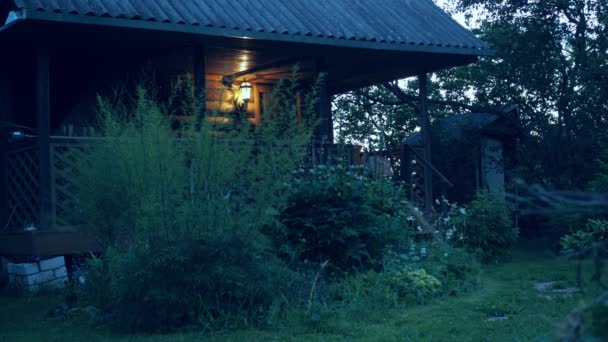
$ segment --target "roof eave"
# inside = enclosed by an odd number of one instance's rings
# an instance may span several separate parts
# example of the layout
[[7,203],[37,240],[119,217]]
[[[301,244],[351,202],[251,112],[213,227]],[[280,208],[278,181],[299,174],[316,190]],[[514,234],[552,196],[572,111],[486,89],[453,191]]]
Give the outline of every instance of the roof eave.
[[26,11],[27,10],[22,9],[22,10],[15,11],[19,13],[19,14],[17,18],[9,23],[2,25],[0,25],[0,34],[4,32],[8,31],[17,26],[25,22],[27,18]]
[[112,27],[181,33],[245,39],[249,39],[275,41],[345,47],[377,50],[411,52],[449,54],[476,56],[492,56],[495,52],[490,49],[485,49],[454,47],[408,44],[383,43],[368,41],[348,40],[320,37],[249,31],[235,29],[200,26],[129,19],[80,15],[39,11],[28,11],[26,16],[25,11],[21,20],[42,21],[61,23],[93,25]]

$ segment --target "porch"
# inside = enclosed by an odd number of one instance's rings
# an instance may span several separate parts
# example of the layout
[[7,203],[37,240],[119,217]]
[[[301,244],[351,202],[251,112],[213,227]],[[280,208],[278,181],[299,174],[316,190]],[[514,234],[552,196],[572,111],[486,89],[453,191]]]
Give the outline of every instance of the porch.
[[[6,192],[8,215],[3,231],[20,231],[33,226],[38,229],[52,229],[65,230],[73,227],[74,212],[77,208],[76,188],[77,164],[78,155],[84,153],[87,146],[98,143],[101,139],[90,136],[65,136],[50,136],[48,150],[50,163],[48,171],[43,170],[39,161],[41,153],[36,137],[25,137],[9,144],[5,156]],[[353,145],[310,143],[307,157],[303,161],[303,165],[310,167],[314,165],[339,162],[353,165],[357,162],[357,151]],[[43,193],[44,187],[48,187],[48,194]],[[41,179],[41,174],[48,175],[48,178]],[[92,131],[86,128],[81,131]]]

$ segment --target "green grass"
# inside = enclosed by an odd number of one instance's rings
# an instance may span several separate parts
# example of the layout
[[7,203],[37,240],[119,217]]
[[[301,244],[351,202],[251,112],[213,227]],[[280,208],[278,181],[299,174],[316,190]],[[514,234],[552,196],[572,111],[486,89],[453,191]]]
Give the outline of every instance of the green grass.
[[[479,288],[471,293],[457,297],[441,298],[427,305],[390,310],[367,310],[357,314],[323,313],[320,323],[313,328],[293,317],[273,328],[265,330],[249,330],[213,335],[198,333],[163,335],[132,335],[118,334],[103,326],[95,326],[83,320],[64,320],[44,318],[48,309],[59,302],[57,297],[0,295],[0,341],[91,341],[199,341],[204,339],[214,341],[526,341],[552,336],[558,325],[569,312],[580,305],[583,299],[581,295],[575,295],[569,298],[557,297],[550,299],[543,298],[533,286],[533,282],[563,281],[566,287],[575,284],[575,262],[559,260],[544,253],[516,252],[512,260],[503,264],[485,266]],[[506,320],[488,321],[490,317],[507,316]],[[587,264],[585,270],[588,279],[591,266]]]

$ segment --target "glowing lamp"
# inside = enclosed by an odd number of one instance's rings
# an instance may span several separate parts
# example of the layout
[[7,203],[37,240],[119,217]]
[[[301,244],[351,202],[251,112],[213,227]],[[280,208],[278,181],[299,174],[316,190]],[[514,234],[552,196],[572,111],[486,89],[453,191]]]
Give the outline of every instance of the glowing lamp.
[[251,83],[250,83],[245,80],[240,86],[241,98],[244,102],[247,102],[251,100],[252,91],[252,87]]

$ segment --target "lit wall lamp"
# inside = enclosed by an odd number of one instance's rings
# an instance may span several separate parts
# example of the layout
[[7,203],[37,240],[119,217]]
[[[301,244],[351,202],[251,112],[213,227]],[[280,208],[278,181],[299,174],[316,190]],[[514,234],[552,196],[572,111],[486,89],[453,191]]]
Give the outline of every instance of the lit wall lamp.
[[240,86],[241,98],[245,103],[246,104],[251,100],[252,90],[252,84],[250,83],[245,79],[243,83],[242,82]]

